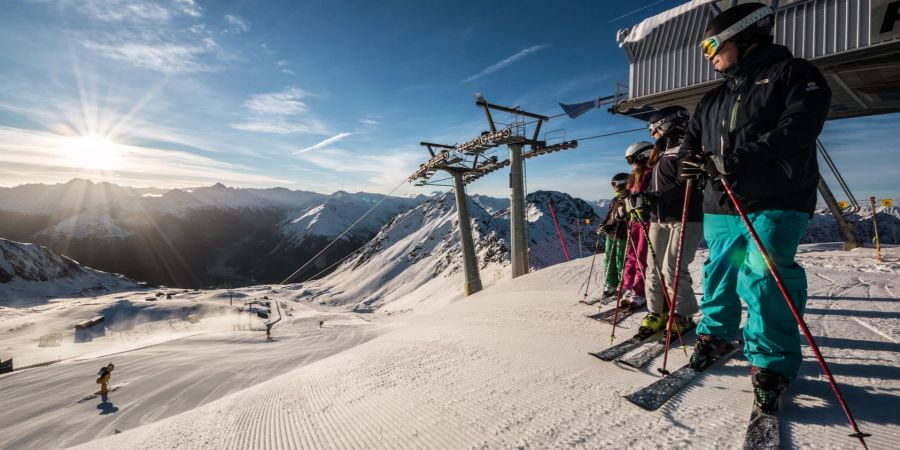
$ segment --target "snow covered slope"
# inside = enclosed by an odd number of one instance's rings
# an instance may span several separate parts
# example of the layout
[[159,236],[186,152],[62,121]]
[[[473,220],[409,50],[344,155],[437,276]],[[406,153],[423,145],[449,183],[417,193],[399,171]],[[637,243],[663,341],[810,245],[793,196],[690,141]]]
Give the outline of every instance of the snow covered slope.
[[321,236],[332,237],[337,236],[377,203],[382,202],[360,222],[344,238],[362,237],[368,239],[393,217],[426,200],[427,196],[407,197],[386,197],[378,194],[358,193],[350,193],[339,191],[321,200],[299,209],[295,209],[281,227],[282,233],[296,243],[300,243],[308,236]]
[[84,266],[71,259],[60,255],[44,247],[34,244],[24,244],[0,238],[0,306],[19,306],[45,301],[49,298],[96,295],[136,288],[137,283],[120,275],[98,271]]
[[[610,326],[583,317],[596,309],[579,304],[576,289],[588,272],[589,257],[504,282],[357,347],[188,412],[85,445],[89,449],[150,448],[559,448],[740,448],[752,405],[747,362],[738,357],[711,371],[655,412],[646,412],[628,403],[622,396],[655,380],[659,360],[643,371],[627,370],[586,355],[609,345]],[[889,262],[875,263],[871,249],[840,252],[835,245],[803,246],[798,259],[809,271],[810,295],[806,316],[863,430],[873,434],[868,443],[872,449],[894,448],[900,437],[895,411],[900,389],[900,363],[897,288],[900,248],[887,249]],[[791,386],[781,413],[784,448],[855,448],[859,444],[846,436],[850,430],[812,356],[807,352],[799,377]],[[620,341],[636,330],[640,318],[632,316],[616,332]],[[670,354],[670,364],[682,365],[687,358],[677,350]],[[690,269],[697,280],[705,254],[701,253]]]
[[[436,296],[446,300],[462,296],[462,259],[458,233],[457,216],[453,193],[438,195],[414,208],[398,215],[385,225],[371,241],[325,278],[308,283],[305,287],[315,301],[330,305],[350,305],[359,311],[370,311],[401,298],[414,291],[421,290],[415,297],[419,305],[393,304],[390,311],[420,308],[427,303],[431,309],[443,305],[442,301],[431,297]],[[483,282],[492,283],[499,267],[508,262],[509,257],[505,238],[509,224],[493,221],[487,211],[470,200],[468,204],[477,254]]]

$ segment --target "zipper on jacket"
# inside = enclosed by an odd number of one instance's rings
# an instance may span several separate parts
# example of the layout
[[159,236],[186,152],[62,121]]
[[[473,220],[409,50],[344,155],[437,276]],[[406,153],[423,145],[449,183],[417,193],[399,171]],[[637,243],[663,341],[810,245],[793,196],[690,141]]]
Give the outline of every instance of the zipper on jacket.
[[738,108],[740,104],[741,100],[741,95],[739,94],[735,102],[733,103],[731,111],[730,120],[729,132],[733,132],[735,128]]

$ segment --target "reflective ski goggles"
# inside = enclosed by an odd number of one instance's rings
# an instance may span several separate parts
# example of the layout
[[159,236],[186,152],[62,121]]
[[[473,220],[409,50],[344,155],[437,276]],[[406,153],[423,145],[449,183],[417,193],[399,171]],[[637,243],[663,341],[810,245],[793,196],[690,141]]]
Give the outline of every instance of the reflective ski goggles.
[[725,42],[747,28],[765,19],[769,21],[774,14],[774,10],[768,6],[763,6],[732,25],[723,31],[717,34],[704,39],[700,44],[701,51],[707,59],[712,59],[722,48]]
[[649,152],[645,151],[633,155],[627,156],[625,158],[628,164],[644,164],[649,158]]
[[612,181],[610,185],[614,188],[620,188],[626,186],[628,182],[627,178],[626,180],[620,180]]
[[[723,42],[720,41],[718,36],[711,36],[701,42],[700,47],[703,54],[708,60],[713,58],[719,51],[723,47]],[[651,133],[654,131],[651,127]]]

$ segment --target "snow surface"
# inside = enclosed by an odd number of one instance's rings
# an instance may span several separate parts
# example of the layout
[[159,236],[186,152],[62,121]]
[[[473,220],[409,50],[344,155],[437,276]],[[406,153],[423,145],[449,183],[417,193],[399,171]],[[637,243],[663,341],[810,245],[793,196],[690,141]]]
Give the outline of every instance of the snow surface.
[[133,289],[137,288],[137,283],[121,275],[95,270],[79,264],[75,261],[37,244],[21,243],[0,238],[0,309],[4,306],[19,306],[45,302],[50,298],[94,295],[111,292]]
[[[125,374],[129,364],[121,364],[123,388],[111,395],[119,411],[99,415],[91,402],[70,406],[77,393],[92,390],[89,380],[53,387],[53,381],[65,375],[50,368],[27,371],[32,386],[14,375],[0,378],[0,423],[6,435],[20,436],[15,445],[58,443],[21,415],[4,412],[33,408],[65,421],[60,429],[71,430],[79,420],[92,425],[69,442],[87,442],[85,448],[463,448],[467,447],[698,448],[740,448],[752,402],[746,361],[738,358],[707,374],[656,412],[645,412],[625,401],[621,396],[655,380],[660,361],[641,371],[627,370],[586,355],[609,345],[610,326],[583,317],[595,310],[580,303],[578,287],[588,273],[591,258],[582,258],[511,280],[503,280],[490,288],[432,312],[392,318],[393,330],[367,342],[291,370],[281,366],[284,374],[227,395],[212,395],[209,401],[198,401],[191,391],[217,385],[221,377],[186,384],[169,370],[162,379],[147,372]],[[900,270],[900,247],[886,247],[886,262],[875,262],[872,248],[841,252],[838,244],[802,245],[798,259],[807,269],[811,292],[806,317],[862,429],[874,435],[868,441],[871,449],[896,448],[900,433],[896,412],[900,382],[898,274]],[[850,431],[807,347],[800,376],[788,391],[781,418],[784,448],[853,448],[858,444],[846,436]],[[187,339],[172,341],[147,358],[163,371],[176,360],[181,370],[196,377],[216,366],[207,359],[190,360],[207,347],[226,356],[235,374],[255,370],[269,347],[259,346],[257,351],[229,351],[231,341],[218,337],[204,342]],[[165,413],[125,418],[132,409],[154,408],[185,411],[159,420]],[[640,317],[631,317],[615,333],[620,341],[635,331]],[[302,299],[301,286],[292,284],[281,291],[285,297]],[[691,267],[697,289],[704,251]],[[684,364],[686,356],[675,349],[670,356],[670,364]],[[166,394],[143,396],[150,385]],[[202,406],[184,409],[183,402]],[[271,352],[275,363],[283,353]],[[190,350],[191,359],[178,356]],[[309,345],[328,347],[325,341]]]
[[[0,375],[0,448],[61,448],[88,442],[119,430],[135,428],[189,410],[359,344],[381,334],[385,329],[377,321],[361,319],[354,314],[319,311],[291,301],[291,293],[272,286],[258,286],[233,291],[193,291],[173,290],[131,292],[88,299],[63,299],[29,309],[0,308],[0,360],[12,357],[16,367],[62,360],[59,364],[30,368]],[[273,330],[273,341],[265,340],[264,321],[246,310],[250,301],[269,297],[275,314],[285,314]],[[103,314],[106,319],[105,336],[94,338],[92,342],[74,343],[73,323]],[[95,394],[97,370],[111,361],[116,365],[111,381],[111,403],[102,404]],[[40,335],[61,333],[60,347],[38,347]],[[155,292],[173,295],[156,297]],[[234,297],[234,306],[229,306],[230,297]]]
[[657,15],[645,19],[637,25],[627,29],[620,30],[617,34],[617,39],[621,46],[630,43],[638,42],[646,37],[656,28],[673,19],[687,12],[703,6],[716,0],[693,0],[676,7],[665,11]]

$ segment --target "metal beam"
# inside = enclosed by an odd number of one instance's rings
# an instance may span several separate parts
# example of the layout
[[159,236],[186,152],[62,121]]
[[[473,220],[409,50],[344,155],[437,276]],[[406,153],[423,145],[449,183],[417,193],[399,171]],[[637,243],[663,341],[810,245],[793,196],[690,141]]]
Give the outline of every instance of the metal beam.
[[477,260],[475,252],[466,195],[461,170],[452,172],[454,183],[454,189],[458,218],[459,230],[463,259],[463,266],[465,279],[464,286],[464,295],[468,296],[482,290],[482,284],[480,277]]
[[527,274],[529,270],[526,223],[525,216],[525,203],[523,171],[522,144],[509,144],[510,176],[510,187],[511,191],[510,202],[510,219],[512,278]]

